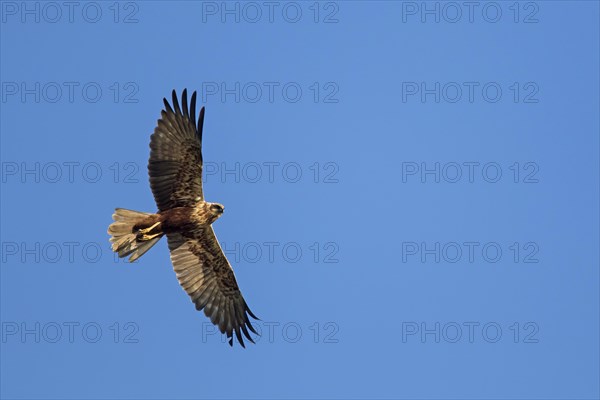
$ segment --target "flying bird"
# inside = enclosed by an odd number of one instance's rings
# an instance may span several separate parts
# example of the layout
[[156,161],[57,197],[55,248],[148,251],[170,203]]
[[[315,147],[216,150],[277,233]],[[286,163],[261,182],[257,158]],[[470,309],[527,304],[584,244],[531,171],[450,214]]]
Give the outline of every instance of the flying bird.
[[196,122],[196,91],[192,94],[190,108],[187,101],[187,88],[182,95],[182,107],[180,107],[175,89],[172,94],[172,106],[163,98],[165,108],[151,137],[148,169],[151,189],[158,209],[158,213],[148,213],[118,208],[113,215],[114,222],[108,228],[112,249],[120,257],[129,256],[130,263],[137,260],[166,234],[172,263],[179,282],[199,311],[204,310],[205,315],[227,336],[232,347],[234,331],[240,344],[245,348],[242,333],[250,342],[254,342],[248,331],[258,334],[251,324],[248,316],[258,319],[249,308],[240,291],[231,266],[223,252],[211,225],[225,212],[223,204],[207,202],[204,198],[202,184],[202,138],[205,107],[201,108],[198,120]]

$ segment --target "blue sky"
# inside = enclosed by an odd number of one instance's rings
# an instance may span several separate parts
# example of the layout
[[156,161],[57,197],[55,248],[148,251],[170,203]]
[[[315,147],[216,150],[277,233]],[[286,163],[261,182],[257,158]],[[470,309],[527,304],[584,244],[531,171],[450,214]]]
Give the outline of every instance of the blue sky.
[[[1,11],[1,305],[1,397],[10,398],[599,398],[599,190],[598,2],[589,1],[487,2],[304,2],[78,2],[73,4],[1,1]],[[133,265],[114,258],[105,233],[115,207],[155,211],[146,173],[149,137],[161,112],[162,98],[182,89],[198,90],[206,110],[204,145],[206,199],[224,204],[227,212],[214,226],[262,333],[256,345],[230,348],[177,284],[164,239]]]

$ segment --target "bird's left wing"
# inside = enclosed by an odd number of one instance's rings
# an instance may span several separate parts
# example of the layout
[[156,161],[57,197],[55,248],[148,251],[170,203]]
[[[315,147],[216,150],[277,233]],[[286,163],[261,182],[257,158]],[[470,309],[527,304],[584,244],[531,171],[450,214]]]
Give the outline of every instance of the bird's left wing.
[[232,269],[220,246],[211,225],[187,232],[167,234],[172,263],[180,284],[190,297],[199,311],[203,309],[205,314],[229,339],[229,344],[233,345],[233,332],[241,344],[245,348],[241,332],[249,340],[254,343],[247,329],[258,334],[250,322],[248,315],[255,319],[259,319],[251,311],[243,298],[238,286]]

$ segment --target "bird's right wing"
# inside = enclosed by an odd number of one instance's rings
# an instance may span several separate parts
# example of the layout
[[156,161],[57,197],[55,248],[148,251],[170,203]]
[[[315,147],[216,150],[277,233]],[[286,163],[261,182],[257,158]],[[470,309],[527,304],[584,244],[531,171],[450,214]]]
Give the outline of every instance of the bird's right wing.
[[197,124],[195,115],[196,101],[196,91],[192,95],[190,108],[188,111],[187,96],[187,89],[182,92],[182,103],[183,109],[180,108],[175,90],[172,94],[173,109],[166,99],[164,99],[165,109],[161,113],[161,118],[151,137],[150,147],[151,149],[148,167],[151,188],[159,211],[184,206],[192,206],[198,201],[203,199],[202,180],[202,166],[203,162],[201,153],[203,120],[204,120],[204,107],[201,108]]

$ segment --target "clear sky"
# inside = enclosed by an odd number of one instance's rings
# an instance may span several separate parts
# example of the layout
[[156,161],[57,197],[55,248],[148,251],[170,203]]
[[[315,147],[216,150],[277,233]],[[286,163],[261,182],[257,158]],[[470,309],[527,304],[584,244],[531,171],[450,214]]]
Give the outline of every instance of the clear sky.
[[[0,395],[4,398],[481,398],[599,398],[599,6],[595,1],[479,2],[163,2],[0,2],[1,16],[1,350]],[[226,205],[225,215],[214,225],[262,334],[255,345],[230,347],[178,285],[164,239],[133,265],[113,258],[106,233],[115,206],[155,212],[146,172],[149,139],[161,111],[163,97],[181,89],[198,90],[206,111],[204,145],[206,199]]]

